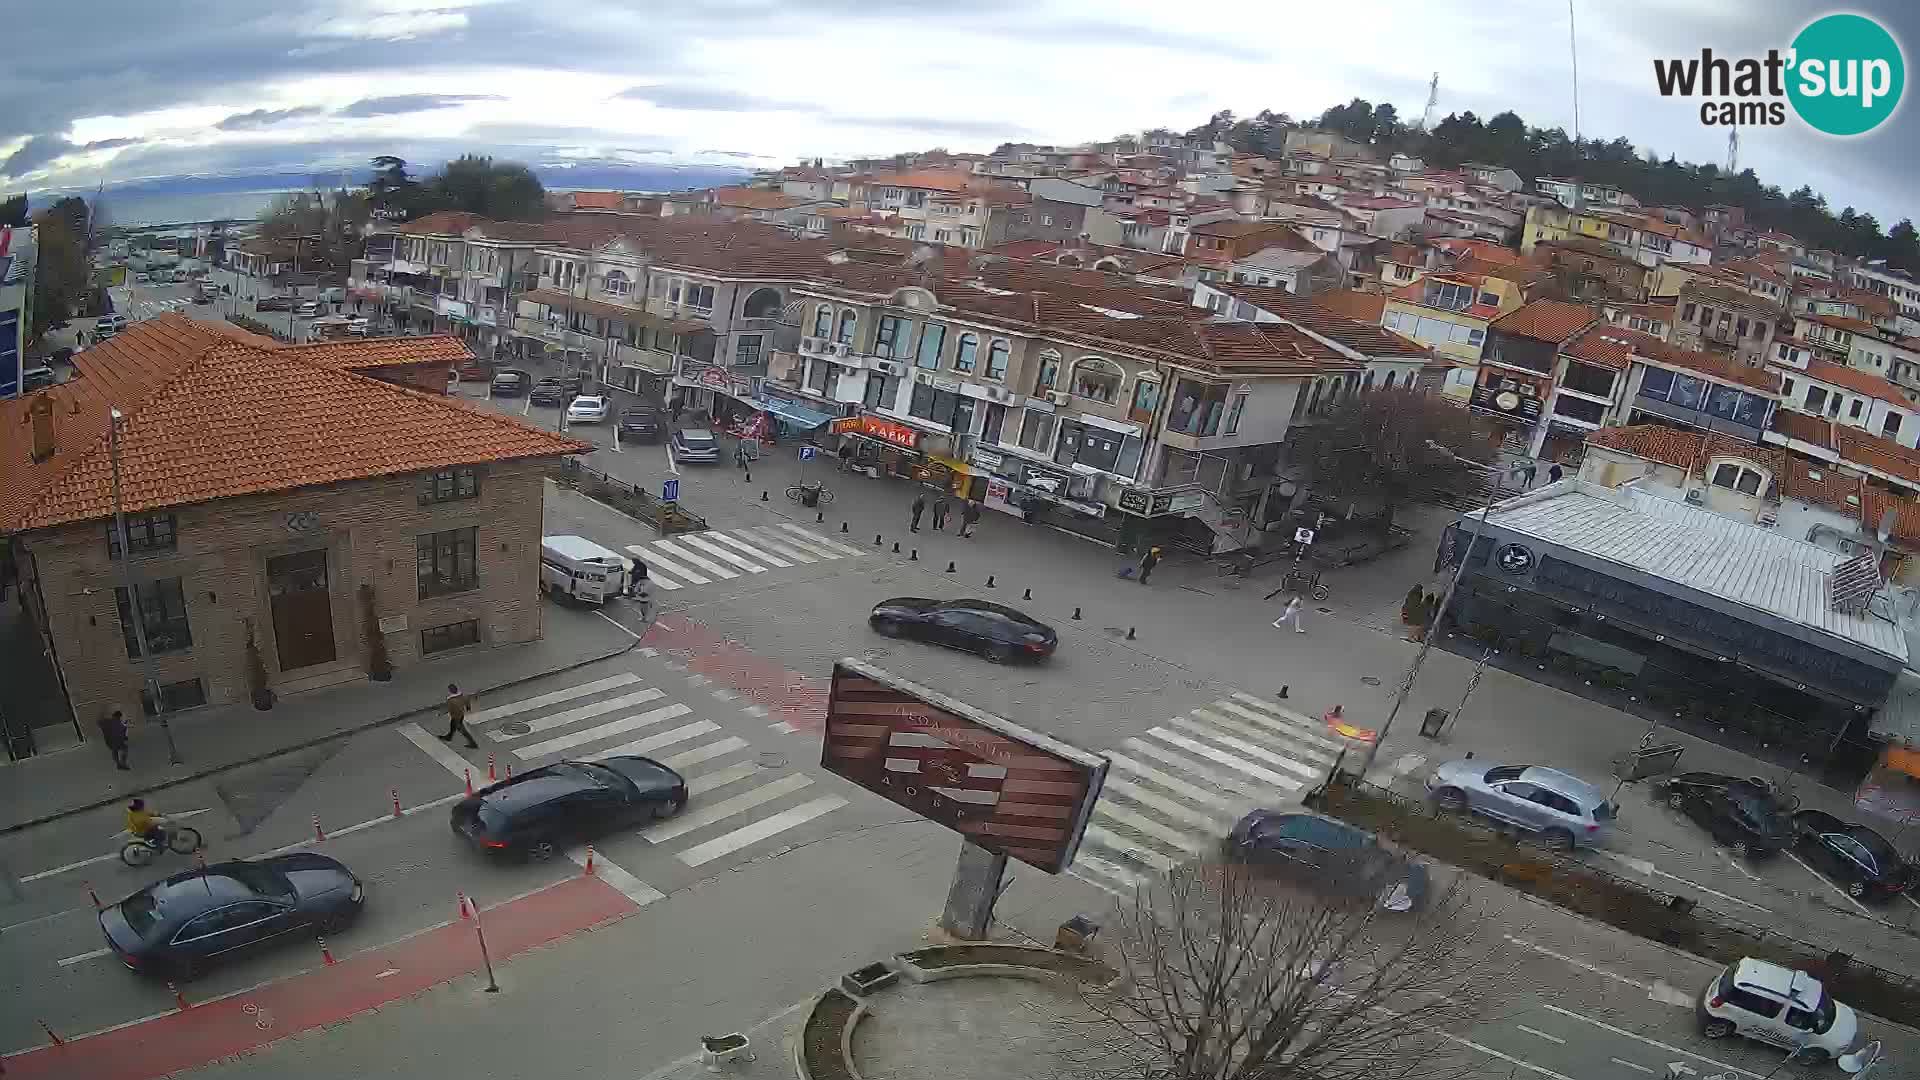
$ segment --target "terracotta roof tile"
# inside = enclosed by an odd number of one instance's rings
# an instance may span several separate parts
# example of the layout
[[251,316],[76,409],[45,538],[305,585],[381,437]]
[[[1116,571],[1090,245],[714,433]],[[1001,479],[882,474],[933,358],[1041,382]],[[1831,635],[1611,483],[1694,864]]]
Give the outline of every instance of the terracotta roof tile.
[[1600,325],[1588,329],[1563,345],[1560,352],[1576,359],[1613,370],[1627,370],[1635,354],[1657,358],[1672,350],[1663,341],[1649,334],[1616,326]]
[[1336,289],[1315,294],[1313,299],[1316,304],[1329,310],[1360,322],[1379,325],[1384,312],[1386,295],[1382,293],[1363,292],[1351,289]]
[[958,192],[966,191],[976,183],[970,173],[929,170],[922,170],[913,172],[877,174],[870,177],[865,181],[868,187],[893,187]]
[[1858,474],[1849,474],[1831,465],[1794,455],[1789,458],[1788,468],[1777,477],[1780,493],[1784,497],[1823,506],[1849,514],[1857,521],[1861,520],[1864,477]]
[[473,359],[473,355],[463,340],[451,335],[428,335],[424,336],[340,340],[303,345],[280,345],[278,351],[300,360],[346,371],[358,371],[387,366],[424,363],[431,364],[461,364]]
[[118,406],[127,417],[121,442],[123,504],[129,512],[443,467],[583,452],[591,446],[448,397],[395,386],[304,358],[302,348],[259,349],[207,330],[179,314],[167,314],[134,326],[75,359],[80,378],[35,396],[53,401],[57,451],[44,462],[31,462],[30,398],[7,402],[0,412],[0,469],[10,478],[0,498],[0,534],[101,518],[111,513],[112,470],[105,444],[109,409]]
[[1355,319],[1320,304],[1317,297],[1311,299],[1294,295],[1281,288],[1240,285],[1219,285],[1221,289],[1278,317],[1370,357],[1425,357],[1431,354],[1430,349],[1412,340],[1372,324]]
[[1769,429],[1787,438],[1832,450],[1835,446],[1832,423],[1824,418],[1790,409],[1779,408],[1774,411]]
[[1590,434],[1585,441],[1589,445],[1598,446],[1695,472],[1714,457],[1722,454],[1742,457],[1767,467],[1778,477],[1784,473],[1788,464],[1788,455],[1779,449],[1734,439],[1717,433],[1710,434],[1656,424],[1645,424],[1623,427],[1604,427]]
[[1844,364],[1812,359],[1804,370],[1804,378],[1846,388],[1860,394],[1906,407],[1910,405],[1900,388],[1885,378]]
[[395,231],[412,235],[458,235],[477,224],[487,223],[488,219],[476,214],[459,211],[437,211],[421,218],[401,224]]
[[1860,509],[1860,519],[1864,531],[1877,534],[1882,516],[1889,509],[1895,513],[1889,532],[1890,538],[1910,547],[1920,543],[1920,500],[1888,492],[1874,486],[1862,484],[1864,504]]
[[713,204],[734,208],[758,210],[778,210],[789,209],[811,200],[791,196],[780,191],[742,187],[717,187],[711,193]]
[[1903,446],[1894,441],[1871,435],[1863,431],[1841,425],[1833,425],[1833,432],[1836,448],[1842,459],[1848,462],[1876,469],[1915,484],[1920,484],[1920,452]]
[[1843,316],[1807,313],[1800,313],[1794,317],[1850,333],[1870,335],[1880,333],[1872,324],[1861,320]]
[[1554,300],[1535,300],[1498,318],[1489,325],[1489,329],[1509,335],[1559,344],[1599,319],[1599,312],[1591,307]]
[[575,191],[571,193],[574,210],[591,209],[608,210],[619,209],[624,205],[622,193],[617,191]]
[[1765,392],[1777,394],[1780,389],[1780,374],[1767,369],[1756,368],[1722,354],[1694,351],[1668,347],[1664,353],[1648,358],[1676,367],[1684,368],[1722,380],[1748,386]]

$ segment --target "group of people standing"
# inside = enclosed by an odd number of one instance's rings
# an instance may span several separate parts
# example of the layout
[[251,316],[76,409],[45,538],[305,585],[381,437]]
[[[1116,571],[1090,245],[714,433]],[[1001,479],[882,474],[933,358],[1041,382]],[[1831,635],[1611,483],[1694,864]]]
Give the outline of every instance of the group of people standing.
[[[960,525],[957,536],[969,539],[982,514],[980,502],[974,499],[962,500],[959,511]],[[943,531],[953,509],[952,500],[942,491],[931,505],[933,530]],[[925,491],[917,493],[910,507],[910,532],[919,533],[922,518],[930,506]]]

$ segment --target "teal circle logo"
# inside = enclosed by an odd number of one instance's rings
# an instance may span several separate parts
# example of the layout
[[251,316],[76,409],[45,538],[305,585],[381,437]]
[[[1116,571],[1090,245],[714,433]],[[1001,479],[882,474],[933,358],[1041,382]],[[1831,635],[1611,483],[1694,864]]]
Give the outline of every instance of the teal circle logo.
[[1792,42],[1794,61],[1786,85],[1789,99],[1796,113],[1813,128],[1828,135],[1853,136],[1867,133],[1886,121],[1898,108],[1904,89],[1904,58],[1899,43],[1879,22],[1861,15],[1846,13],[1825,15],[1805,26]]

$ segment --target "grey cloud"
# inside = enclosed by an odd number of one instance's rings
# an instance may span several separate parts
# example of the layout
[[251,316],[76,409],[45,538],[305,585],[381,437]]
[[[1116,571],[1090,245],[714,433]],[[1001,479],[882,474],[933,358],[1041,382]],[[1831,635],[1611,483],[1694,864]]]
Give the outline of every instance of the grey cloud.
[[967,138],[994,139],[1003,141],[1018,139],[1029,133],[1026,128],[998,121],[976,121],[938,117],[834,115],[830,119],[831,123],[842,126],[858,126],[890,129],[932,135],[944,135]]
[[342,117],[362,118],[413,113],[451,107],[470,102],[504,100],[497,95],[475,94],[444,94],[423,93],[396,95],[361,99],[339,110]]
[[61,136],[39,135],[31,138],[0,165],[0,174],[17,177],[33,171],[79,149],[72,143]]
[[781,111],[816,112],[816,106],[746,94],[723,88],[663,84],[628,88],[616,96],[623,99],[643,101],[661,108],[685,111],[728,112]]
[[256,130],[289,120],[325,114],[326,109],[320,106],[300,106],[279,110],[255,109],[248,112],[233,114],[216,123],[216,128],[229,131]]

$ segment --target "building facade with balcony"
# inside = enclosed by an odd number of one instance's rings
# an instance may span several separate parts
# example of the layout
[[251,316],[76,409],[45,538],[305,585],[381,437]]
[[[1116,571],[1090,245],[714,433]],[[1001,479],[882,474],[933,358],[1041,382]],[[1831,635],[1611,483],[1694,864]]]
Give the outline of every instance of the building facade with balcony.
[[1736,287],[1710,283],[1697,278],[1680,287],[1677,303],[1678,315],[1671,337],[1672,343],[1683,349],[1730,353],[1743,363],[1754,365],[1763,364],[1770,351],[1783,308],[1769,300]]

